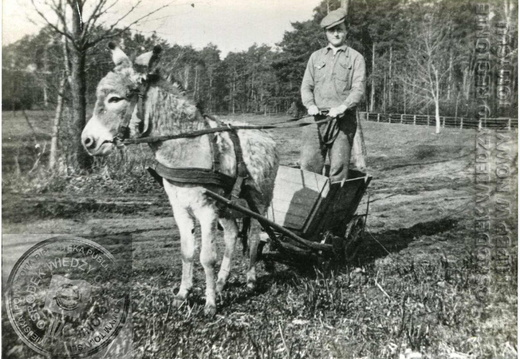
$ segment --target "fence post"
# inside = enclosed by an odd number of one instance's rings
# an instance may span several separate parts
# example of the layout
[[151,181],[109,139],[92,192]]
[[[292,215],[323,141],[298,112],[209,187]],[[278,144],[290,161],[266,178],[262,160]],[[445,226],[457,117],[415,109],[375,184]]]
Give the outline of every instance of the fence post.
[[482,128],[482,120],[483,119],[479,118],[478,125],[478,130],[481,130]]
[[444,128],[445,126],[445,121],[446,117],[443,117],[442,127]]
[[405,115],[401,114],[400,119],[401,124],[403,124],[403,116]]
[[511,130],[511,118],[508,118],[508,130]]
[[377,121],[379,124],[380,120],[380,113],[377,113]]
[[388,123],[391,123],[391,114],[386,115],[388,116]]
[[416,116],[414,113],[413,118],[413,125],[416,125]]
[[460,120],[460,129],[463,129],[463,117],[461,117]]
[[430,117],[431,116],[427,115],[427,126],[430,126]]

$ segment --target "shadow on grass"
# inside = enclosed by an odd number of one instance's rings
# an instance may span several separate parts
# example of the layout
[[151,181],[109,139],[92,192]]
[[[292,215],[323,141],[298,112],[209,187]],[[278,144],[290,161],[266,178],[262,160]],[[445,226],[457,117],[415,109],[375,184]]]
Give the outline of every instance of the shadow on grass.
[[422,236],[430,236],[449,231],[455,228],[458,221],[452,218],[444,218],[438,220],[427,222],[419,223],[409,228],[390,230],[378,233],[365,232],[361,247],[354,261],[358,266],[367,265],[372,263],[376,260],[392,253],[398,252],[408,247],[411,242]]
[[409,244],[421,236],[431,236],[450,231],[454,229],[458,221],[451,218],[443,218],[443,219],[427,222],[419,223],[409,228],[390,230],[378,233],[372,233],[365,231],[357,249],[357,253],[352,260],[347,263],[336,263],[326,260],[321,262],[303,258],[295,261],[286,261],[287,266],[284,270],[272,272],[259,278],[259,287],[266,286],[265,290],[278,281],[286,282],[291,280],[296,286],[297,281],[293,278],[301,278],[314,279],[320,276],[325,276],[348,272],[354,267],[364,267],[373,265],[377,259],[385,257],[390,254],[398,252],[408,247]]

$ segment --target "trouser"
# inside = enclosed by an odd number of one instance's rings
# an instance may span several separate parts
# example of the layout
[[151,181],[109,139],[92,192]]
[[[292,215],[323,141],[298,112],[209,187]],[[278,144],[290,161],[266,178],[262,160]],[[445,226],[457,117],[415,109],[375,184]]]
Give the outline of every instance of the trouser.
[[[305,126],[302,131],[302,143],[300,157],[300,164],[302,169],[313,172],[323,174],[327,152],[328,153],[330,162],[330,170],[328,174],[332,182],[341,181],[348,178],[348,174],[351,151],[357,126],[356,112],[347,112],[345,115],[323,124]],[[322,115],[317,115],[315,121],[327,118]]]

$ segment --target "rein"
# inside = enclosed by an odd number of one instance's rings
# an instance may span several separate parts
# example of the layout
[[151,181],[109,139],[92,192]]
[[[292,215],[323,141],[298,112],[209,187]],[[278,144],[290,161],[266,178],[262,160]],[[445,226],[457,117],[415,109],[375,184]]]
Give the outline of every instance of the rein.
[[[137,88],[131,89],[127,92],[126,97],[131,103],[125,114],[123,120],[118,129],[118,131],[112,142],[119,147],[124,145],[146,143],[152,143],[183,138],[191,138],[214,133],[223,132],[234,132],[237,130],[262,130],[282,128],[294,128],[307,126],[313,124],[320,124],[327,123],[335,119],[328,116],[322,120],[300,123],[292,123],[300,120],[315,116],[305,116],[298,118],[294,118],[284,122],[264,125],[232,125],[228,124],[221,126],[173,135],[151,136],[136,138],[130,138],[130,130],[129,126],[136,106],[138,111],[138,117],[144,116],[144,102],[151,83],[157,80],[158,77],[156,73],[149,73],[146,80],[137,86]],[[220,123],[222,122],[209,115],[202,115]],[[327,115],[329,110],[321,111],[321,115]]]
[[311,122],[299,123],[292,123],[312,116],[305,116],[300,118],[291,119],[285,122],[262,125],[229,125],[199,130],[173,135],[154,136],[131,139],[125,139],[121,142],[124,145],[146,143],[151,143],[177,139],[184,138],[192,138],[213,133],[234,131],[239,130],[259,130],[291,128],[295,128],[331,122],[334,118],[330,117],[324,118],[326,119]]

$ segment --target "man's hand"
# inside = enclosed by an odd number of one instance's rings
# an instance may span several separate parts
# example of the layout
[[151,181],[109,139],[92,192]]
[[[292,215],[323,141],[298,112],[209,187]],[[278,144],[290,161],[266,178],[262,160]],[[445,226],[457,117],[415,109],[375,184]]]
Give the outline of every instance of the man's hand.
[[311,105],[308,109],[308,113],[310,116],[314,116],[319,114],[320,112],[317,106],[315,105]]
[[340,105],[340,106],[332,108],[329,111],[328,116],[334,118],[339,116],[343,114],[347,109],[348,108],[344,105]]

